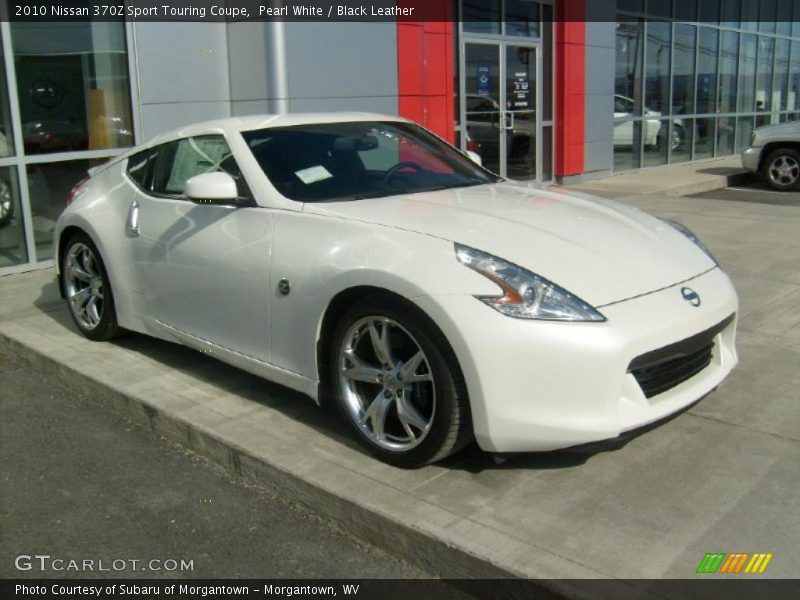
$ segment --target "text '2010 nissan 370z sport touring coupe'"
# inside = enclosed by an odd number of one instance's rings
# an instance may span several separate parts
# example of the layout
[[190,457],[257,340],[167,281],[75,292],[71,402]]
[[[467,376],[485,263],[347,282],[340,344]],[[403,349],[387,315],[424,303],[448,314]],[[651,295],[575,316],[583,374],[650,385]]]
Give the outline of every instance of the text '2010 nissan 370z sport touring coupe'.
[[236,118],[197,124],[154,139],[97,168],[72,191],[55,230],[60,288],[79,331],[92,340],[108,340],[124,329],[148,334],[212,353],[216,358],[318,399],[332,397],[360,441],[380,459],[410,468],[442,459],[474,440],[489,452],[546,451],[614,438],[665,418],[691,405],[716,387],[734,369],[737,296],[728,277],[696,236],[683,226],[607,200],[502,180],[428,131],[404,119],[371,114],[335,113]]

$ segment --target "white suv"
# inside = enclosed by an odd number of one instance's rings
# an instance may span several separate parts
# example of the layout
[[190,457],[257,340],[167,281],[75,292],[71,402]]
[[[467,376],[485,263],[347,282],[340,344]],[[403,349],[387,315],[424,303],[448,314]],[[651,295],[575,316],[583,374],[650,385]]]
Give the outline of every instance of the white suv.
[[751,134],[749,146],[742,154],[742,165],[750,171],[759,173],[772,188],[782,191],[791,191],[797,189],[800,182],[800,122],[789,122],[758,127]]

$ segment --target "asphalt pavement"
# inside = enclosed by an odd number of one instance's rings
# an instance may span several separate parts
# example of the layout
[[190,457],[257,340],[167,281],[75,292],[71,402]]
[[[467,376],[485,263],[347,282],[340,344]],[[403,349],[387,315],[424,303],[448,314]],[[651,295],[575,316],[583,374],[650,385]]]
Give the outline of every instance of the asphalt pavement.
[[[0,352],[0,578],[94,577],[259,578],[429,578],[428,574],[376,548],[360,542],[342,532],[348,523],[329,523],[282,498],[272,490],[246,482],[213,463],[121,417],[96,408],[82,394],[65,387],[54,375],[36,371],[21,361]],[[75,560],[82,570],[71,570],[69,560]],[[90,569],[82,569],[84,560],[94,561]],[[453,589],[450,598],[466,597]],[[24,558],[47,554],[49,559]]]
[[692,195],[691,198],[698,198],[724,200],[736,202],[749,202],[767,205],[800,207],[800,192],[783,192],[774,190],[754,176],[750,181],[744,184],[714,190]]

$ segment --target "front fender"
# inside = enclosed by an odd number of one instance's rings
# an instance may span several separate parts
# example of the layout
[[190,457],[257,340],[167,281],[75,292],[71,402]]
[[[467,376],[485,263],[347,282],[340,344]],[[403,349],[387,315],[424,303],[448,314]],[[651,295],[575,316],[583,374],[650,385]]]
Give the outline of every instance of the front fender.
[[[434,294],[496,294],[499,290],[493,283],[457,262],[452,243],[432,236],[375,225],[301,213],[282,213],[276,215],[275,238],[270,277],[272,362],[276,365],[315,380],[319,378],[316,346],[323,318],[332,300],[343,291],[356,287],[367,286],[388,291],[410,300]],[[277,292],[278,284],[283,278],[289,280],[292,293],[284,296]]]

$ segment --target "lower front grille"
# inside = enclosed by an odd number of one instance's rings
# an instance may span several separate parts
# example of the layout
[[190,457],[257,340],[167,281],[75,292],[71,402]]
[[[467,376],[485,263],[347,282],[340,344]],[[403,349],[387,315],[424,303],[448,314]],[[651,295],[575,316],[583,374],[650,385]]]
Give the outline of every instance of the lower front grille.
[[637,369],[631,371],[646,397],[650,398],[668,390],[691,378],[710,364],[714,345],[712,341],[712,343],[691,354],[670,360],[648,367]]
[[678,385],[699,373],[709,365],[712,359],[715,337],[734,320],[733,314],[721,323],[694,336],[640,356],[631,361],[628,370],[636,379],[644,394],[648,398],[658,395]]

